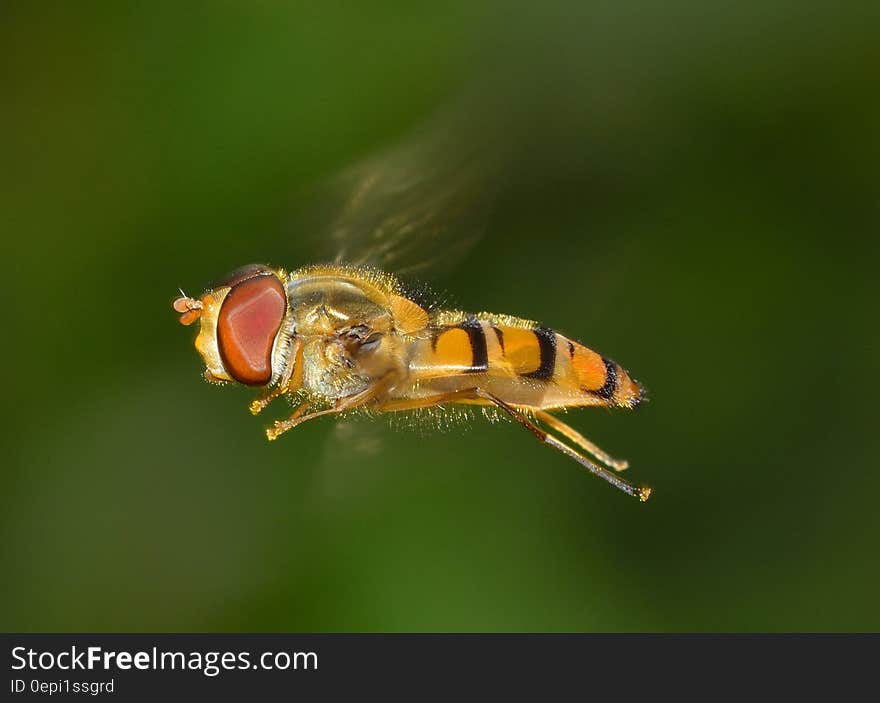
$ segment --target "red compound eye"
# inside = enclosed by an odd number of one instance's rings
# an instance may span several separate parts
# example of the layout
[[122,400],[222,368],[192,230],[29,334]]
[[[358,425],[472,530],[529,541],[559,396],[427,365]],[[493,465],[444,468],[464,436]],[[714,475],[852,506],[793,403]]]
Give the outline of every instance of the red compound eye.
[[235,380],[245,385],[263,385],[269,382],[272,374],[271,357],[273,344],[286,310],[286,298],[282,284],[275,275],[257,275],[235,283],[224,300],[218,317],[217,330],[219,350],[226,369]]

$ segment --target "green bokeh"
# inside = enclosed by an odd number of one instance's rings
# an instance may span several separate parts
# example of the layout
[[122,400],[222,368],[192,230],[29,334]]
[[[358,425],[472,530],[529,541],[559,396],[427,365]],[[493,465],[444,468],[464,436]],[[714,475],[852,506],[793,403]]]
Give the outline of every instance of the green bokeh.
[[[5,7],[0,18],[0,225],[4,240],[5,380],[0,488],[0,618],[1,630],[351,631],[479,630],[877,630],[880,538],[877,412],[878,336],[876,325],[880,140],[880,36],[876,4],[643,2],[557,5],[368,3],[359,9],[275,2],[58,4]],[[438,283],[463,308],[495,310],[542,320],[614,357],[648,385],[652,401],[634,414],[582,411],[567,418],[599,444],[632,461],[631,475],[656,489],[645,506],[617,493],[506,422],[429,435],[317,421],[270,445],[247,410],[249,393],[202,384],[198,358],[168,305],[179,284],[193,292],[227,269],[260,259],[295,268],[310,256],[287,225],[293,193],[403,135],[473,85],[488,86],[528,114],[520,165],[494,211],[486,236],[456,272]]]

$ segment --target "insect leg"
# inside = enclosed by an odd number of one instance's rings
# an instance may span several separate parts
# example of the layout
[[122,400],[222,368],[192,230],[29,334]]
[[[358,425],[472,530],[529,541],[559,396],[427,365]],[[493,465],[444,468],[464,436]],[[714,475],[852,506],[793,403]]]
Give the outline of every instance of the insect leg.
[[314,413],[310,415],[306,414],[307,410],[311,407],[311,403],[307,401],[296,407],[293,413],[285,421],[276,421],[272,427],[266,429],[266,433],[268,440],[272,441],[289,429],[290,429],[300,422],[313,416],[319,413]]
[[617,471],[625,471],[629,465],[627,460],[615,459],[560,419],[543,410],[536,410],[532,412],[537,419],[544,423],[582,449],[588,454],[600,462]]
[[[511,406],[499,398],[479,388],[472,388],[424,398],[391,400],[376,406],[377,410],[386,412],[410,410],[438,405],[446,403],[465,402],[472,400],[479,400],[489,404],[494,404],[531,432],[538,440],[575,460],[592,473],[607,481],[620,490],[645,502],[650,495],[651,489],[647,487],[637,487],[624,480],[605,468],[594,464],[585,457],[536,425],[520,410]],[[557,420],[558,424],[577,434],[573,430]],[[560,431],[563,435],[568,436],[561,428]],[[557,423],[547,423],[555,427]],[[572,441],[578,442],[569,436]]]
[[310,403],[305,403],[297,408],[289,418],[275,422],[272,427],[266,429],[266,433],[268,440],[272,441],[282,434],[306,421],[327,415],[341,413],[365,405],[389,388],[396,376],[395,374],[388,374],[374,383],[362,392],[348,397],[339,399],[332,408],[304,414],[306,410],[310,407]]
[[476,392],[477,396],[493,403],[532,433],[541,442],[548,445],[575,460],[585,468],[620,490],[645,502],[650,495],[651,489],[647,487],[637,487],[624,480],[605,468],[594,464],[585,457],[536,425],[520,410],[511,406],[496,396],[478,388]]
[[464,402],[471,400],[481,400],[477,395],[476,389],[463,389],[442,394],[413,399],[395,399],[378,404],[375,409],[382,412],[392,412],[413,410],[440,405],[447,403]]
[[251,413],[256,416],[276,398],[286,393],[298,390],[302,384],[303,369],[302,360],[302,342],[298,339],[293,340],[288,362],[282,376],[274,387],[263,392],[259,397],[252,401],[249,407]]

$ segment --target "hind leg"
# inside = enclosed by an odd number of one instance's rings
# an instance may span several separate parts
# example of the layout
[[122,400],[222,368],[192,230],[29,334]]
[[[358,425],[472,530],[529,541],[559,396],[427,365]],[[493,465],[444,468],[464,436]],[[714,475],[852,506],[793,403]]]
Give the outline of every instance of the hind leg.
[[560,419],[543,410],[537,410],[532,412],[536,418],[563,436],[600,462],[609,467],[619,472],[627,469],[629,465],[626,460],[617,459],[611,456]]
[[[632,485],[602,466],[594,464],[581,454],[533,423],[523,410],[508,404],[496,396],[479,388],[471,388],[418,399],[402,399],[390,401],[376,405],[376,410],[388,412],[408,410],[434,406],[446,403],[465,403],[492,404],[498,407],[526,429],[541,442],[573,459],[586,469],[622,491],[643,501],[649,500],[651,488]],[[576,432],[562,422],[549,423],[553,427],[560,425],[576,435]],[[560,429],[561,434],[575,441]]]

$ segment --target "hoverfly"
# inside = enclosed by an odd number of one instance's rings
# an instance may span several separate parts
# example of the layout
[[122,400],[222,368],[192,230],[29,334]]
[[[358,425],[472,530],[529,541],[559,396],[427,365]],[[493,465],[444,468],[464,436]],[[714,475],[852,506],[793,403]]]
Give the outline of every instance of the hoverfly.
[[[438,218],[452,214],[462,223],[462,196],[475,184],[464,169],[452,168],[454,185],[440,189],[418,169],[427,163],[451,165],[449,160],[425,159],[426,151],[437,155],[436,142],[426,150],[424,138],[416,146],[372,160],[346,180],[347,201],[325,239],[340,252],[335,263],[309,266],[291,271],[260,264],[246,266],[231,273],[196,299],[182,293],[172,304],[182,324],[201,323],[195,345],[206,366],[205,378],[213,383],[237,383],[262,389],[249,408],[255,416],[282,395],[293,401],[294,411],[265,430],[270,441],[311,419],[362,410],[374,413],[390,413],[453,405],[494,407],[530,431],[539,441],[568,456],[615,487],[645,502],[651,488],[633,485],[617,475],[629,465],[612,457],[556,416],[553,411],[590,406],[634,409],[643,398],[642,388],[619,364],[570,338],[528,320],[488,313],[472,314],[423,306],[410,296],[397,277],[374,265],[393,265],[395,253],[410,248],[418,236],[431,238],[435,251],[449,251],[438,239]],[[472,229],[461,227],[455,245],[466,242]],[[354,251],[353,243],[368,244],[369,255]]]

